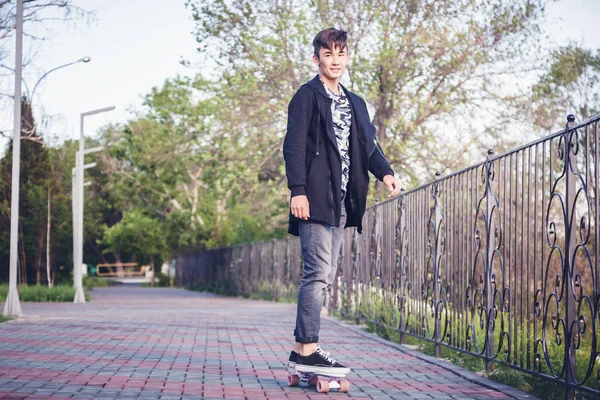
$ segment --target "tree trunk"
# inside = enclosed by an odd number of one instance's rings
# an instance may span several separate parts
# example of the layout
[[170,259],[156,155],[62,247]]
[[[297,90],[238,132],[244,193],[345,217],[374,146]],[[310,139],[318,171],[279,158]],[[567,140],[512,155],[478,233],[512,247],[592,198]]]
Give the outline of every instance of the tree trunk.
[[[123,267],[120,265],[119,264],[116,268],[116,272],[118,276],[123,276],[124,272]],[[120,253],[113,253],[116,263],[118,264],[122,263],[120,255]]]
[[38,242],[36,258],[36,286],[41,286],[41,281],[42,259],[44,247],[45,231],[44,226],[40,226],[40,228],[38,231]]
[[26,255],[25,251],[23,234],[22,229],[22,224],[19,224],[19,226],[21,241],[20,239],[21,245],[21,263],[20,284],[23,285],[27,285],[27,270]]
[[[386,140],[387,124],[385,116],[387,112],[385,111],[386,109],[385,105],[380,105],[380,110],[376,114],[374,118],[374,124],[377,128],[377,141],[380,146],[383,147]],[[374,190],[375,188],[376,198],[378,201],[382,201],[387,198],[386,193],[386,186],[380,181],[376,180]]]
[[50,245],[51,223],[51,191],[49,188],[48,193],[48,201],[47,206],[48,204],[47,215],[47,222],[46,245],[46,268],[48,287],[51,288],[53,287],[50,265],[50,259],[51,261],[50,252]]
[[154,287],[155,267],[154,269],[154,257],[152,254],[151,257],[150,267],[152,270],[152,272],[150,276],[151,278],[151,287]]
[[93,242],[95,241],[91,241],[87,243],[87,246],[95,252],[100,258],[103,264],[104,263],[108,263],[108,261],[105,256],[105,254],[100,251],[99,247]]

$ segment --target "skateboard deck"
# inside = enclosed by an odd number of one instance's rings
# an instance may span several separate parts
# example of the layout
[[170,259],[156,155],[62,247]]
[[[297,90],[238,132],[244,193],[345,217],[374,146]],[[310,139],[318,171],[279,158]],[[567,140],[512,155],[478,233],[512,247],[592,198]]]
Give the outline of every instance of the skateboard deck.
[[328,393],[330,390],[335,389],[340,392],[348,392],[350,387],[349,381],[345,378],[347,374],[329,374],[297,371],[294,368],[293,373],[291,370],[288,377],[288,386],[296,386],[303,385],[316,387],[317,391],[321,393]]

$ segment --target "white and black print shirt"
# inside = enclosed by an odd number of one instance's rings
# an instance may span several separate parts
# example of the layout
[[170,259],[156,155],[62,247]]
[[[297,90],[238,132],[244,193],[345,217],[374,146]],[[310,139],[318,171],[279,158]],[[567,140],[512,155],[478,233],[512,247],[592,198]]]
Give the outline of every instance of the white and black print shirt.
[[331,109],[332,113],[333,125],[339,152],[341,157],[342,165],[342,169],[341,188],[343,193],[345,193],[347,184],[349,180],[349,169],[350,165],[349,150],[349,139],[351,123],[351,110],[348,98],[342,88],[338,86],[339,90],[339,94],[335,93],[322,82],[327,92],[332,100],[332,104]]

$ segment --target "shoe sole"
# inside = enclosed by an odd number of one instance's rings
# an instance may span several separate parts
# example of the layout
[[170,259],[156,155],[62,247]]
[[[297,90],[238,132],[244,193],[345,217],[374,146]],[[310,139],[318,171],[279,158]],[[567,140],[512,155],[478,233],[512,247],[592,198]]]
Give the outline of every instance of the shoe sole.
[[326,375],[334,377],[343,377],[351,372],[349,368],[320,367],[303,365],[298,365],[294,368],[298,371],[301,372]]

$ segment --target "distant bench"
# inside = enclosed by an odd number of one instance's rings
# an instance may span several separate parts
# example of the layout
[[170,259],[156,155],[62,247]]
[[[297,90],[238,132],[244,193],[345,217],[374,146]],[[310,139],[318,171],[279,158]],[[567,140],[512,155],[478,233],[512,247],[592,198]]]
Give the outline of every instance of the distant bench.
[[141,266],[134,262],[130,263],[112,263],[98,264],[96,267],[96,272],[97,276],[108,277],[115,277],[138,276],[145,276],[149,266],[145,265]]

